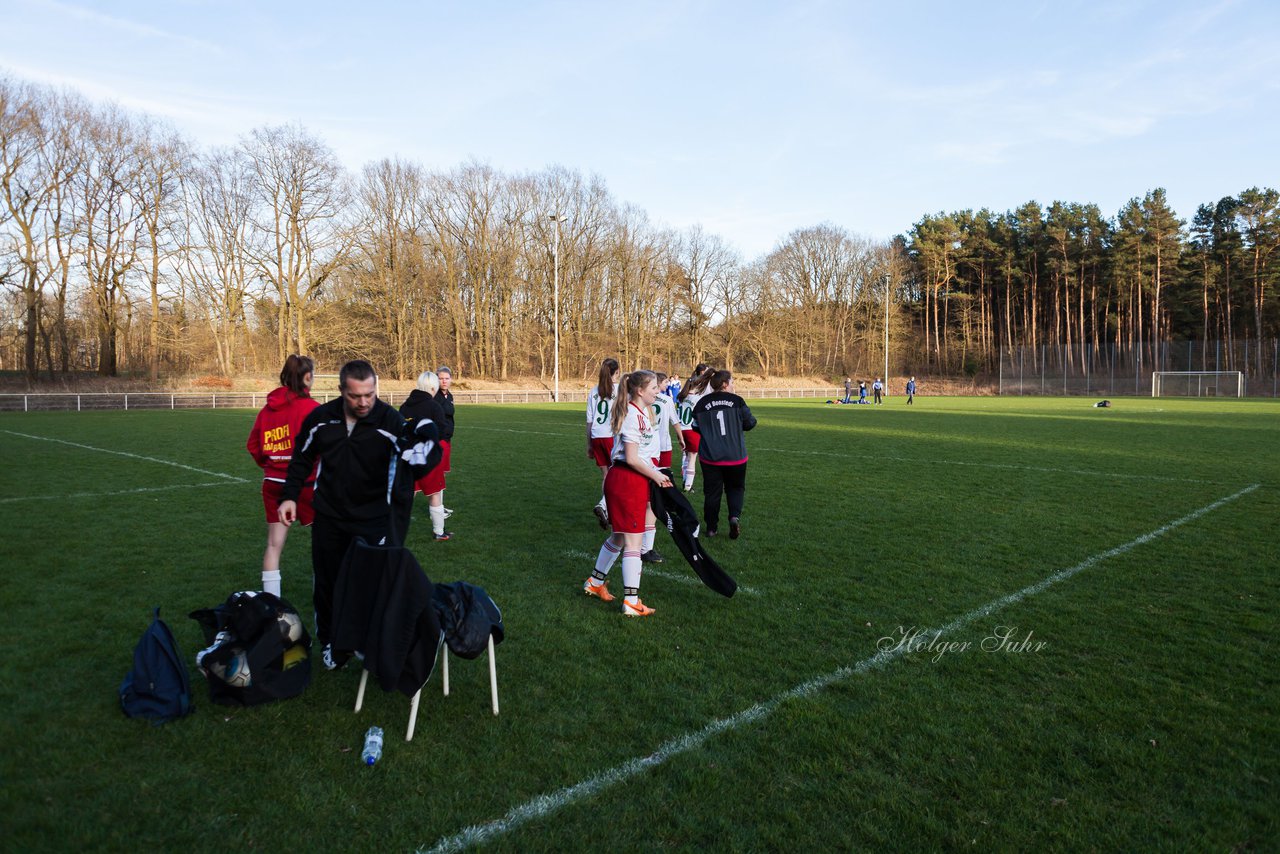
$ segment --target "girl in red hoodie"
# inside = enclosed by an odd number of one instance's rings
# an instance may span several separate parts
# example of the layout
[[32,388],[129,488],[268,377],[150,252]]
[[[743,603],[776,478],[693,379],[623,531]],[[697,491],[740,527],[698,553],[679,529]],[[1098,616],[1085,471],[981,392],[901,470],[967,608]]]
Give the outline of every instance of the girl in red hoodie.
[[[267,523],[267,543],[262,566],[262,589],[277,596],[281,595],[280,557],[289,529],[278,520],[278,505],[288,466],[304,419],[318,404],[309,394],[313,379],[314,364],[311,358],[294,354],[288,357],[280,375],[281,386],[269,393],[266,406],[259,412],[247,441],[247,450],[264,471],[262,493]],[[312,502],[314,470],[298,499],[298,519],[304,525],[310,525],[314,517]]]

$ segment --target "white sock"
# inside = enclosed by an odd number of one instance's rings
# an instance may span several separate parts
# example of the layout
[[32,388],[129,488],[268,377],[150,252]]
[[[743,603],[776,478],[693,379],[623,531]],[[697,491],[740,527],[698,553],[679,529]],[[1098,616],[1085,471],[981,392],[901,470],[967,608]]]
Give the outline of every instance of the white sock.
[[603,544],[598,554],[595,566],[595,571],[601,576],[607,575],[615,562],[621,550],[617,547],[613,545],[611,538],[607,538]]
[[622,568],[624,591],[626,592],[625,601],[632,603],[638,601],[638,591],[642,569],[642,564],[639,551],[624,551],[622,557]]
[[445,517],[443,504],[438,506],[429,506],[429,513],[432,526],[433,534],[440,535],[444,533],[444,521]]
[[654,545],[656,534],[656,529],[653,527],[646,527],[643,535],[642,544],[642,553],[644,553],[652,550]]
[[279,570],[273,571],[268,571],[264,570],[262,573],[262,590],[278,597],[281,595],[281,574]]

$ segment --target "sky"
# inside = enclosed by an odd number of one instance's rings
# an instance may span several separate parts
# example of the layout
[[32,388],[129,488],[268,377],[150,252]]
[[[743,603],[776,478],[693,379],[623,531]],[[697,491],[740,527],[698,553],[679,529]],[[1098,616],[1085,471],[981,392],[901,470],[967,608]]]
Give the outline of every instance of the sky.
[[61,87],[169,122],[199,146],[232,145],[257,127],[297,123],[326,143],[354,174],[369,162],[395,156],[443,172],[475,161],[513,175],[559,166],[602,178],[616,200],[642,208],[655,225],[715,233],[750,260],[768,252],[796,230],[827,223],[879,240],[905,233],[925,214],[983,208],[1003,213],[1029,201],[1095,203],[1110,217],[1128,200],[1163,186],[1178,216],[1190,221],[1197,207],[1254,186],[1280,187],[1280,3],[1273,0],[1110,0],[1106,2],[919,2],[694,0],[657,2],[525,2],[188,0],[87,3],[70,0],[0,0],[0,74]]

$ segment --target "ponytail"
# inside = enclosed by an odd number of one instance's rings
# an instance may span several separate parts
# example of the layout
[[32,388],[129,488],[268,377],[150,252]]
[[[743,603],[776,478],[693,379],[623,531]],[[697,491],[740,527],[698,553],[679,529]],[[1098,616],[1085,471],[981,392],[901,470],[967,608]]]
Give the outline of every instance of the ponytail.
[[309,386],[307,379],[307,375],[313,375],[314,369],[314,361],[309,357],[291,353],[287,358],[280,374],[280,381],[281,385],[298,395],[308,394]]
[[709,382],[712,389],[718,392],[724,390],[732,378],[732,374],[726,370],[720,370],[714,372],[711,376]]
[[703,365],[699,365],[695,373],[682,389],[677,398],[682,401],[692,394],[700,394],[705,391],[712,377],[715,372],[709,366]]
[[599,370],[599,376],[597,389],[600,399],[607,399],[613,397],[615,390],[613,386],[613,377],[619,370],[619,364],[617,360],[611,357],[603,360]]
[[[618,384],[611,415],[611,428],[615,436],[620,432],[622,422],[626,415],[629,401],[638,391],[657,379],[654,372],[646,370],[638,370],[623,375]],[[654,421],[651,411],[646,414],[651,422]]]

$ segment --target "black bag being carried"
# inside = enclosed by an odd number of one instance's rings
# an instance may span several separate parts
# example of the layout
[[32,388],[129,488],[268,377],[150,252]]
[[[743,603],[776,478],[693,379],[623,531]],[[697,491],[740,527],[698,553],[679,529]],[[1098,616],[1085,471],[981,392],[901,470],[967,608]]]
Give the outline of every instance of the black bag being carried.
[[191,702],[189,675],[170,629],[159,617],[160,608],[155,607],[153,620],[138,642],[134,651],[133,666],[124,679],[119,690],[122,709],[127,716],[147,718],[158,724],[189,714],[194,708]]
[[230,705],[254,705],[297,696],[309,685],[311,672],[310,650],[311,639],[297,611],[285,600],[266,592],[245,591],[231,594],[225,603],[214,608],[193,611],[189,616],[202,626],[208,646],[195,656],[197,665],[206,676],[212,702]]

